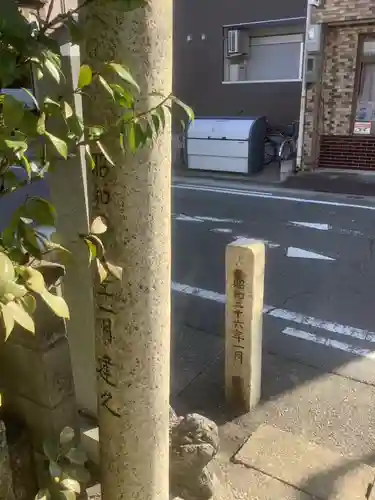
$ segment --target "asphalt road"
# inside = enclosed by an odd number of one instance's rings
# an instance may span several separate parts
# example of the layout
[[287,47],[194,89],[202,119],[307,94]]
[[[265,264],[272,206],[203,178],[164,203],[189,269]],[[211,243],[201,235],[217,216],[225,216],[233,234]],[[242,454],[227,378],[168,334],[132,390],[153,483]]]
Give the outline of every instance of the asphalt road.
[[231,185],[215,182],[210,183],[202,179],[194,183],[190,180],[175,182],[173,193],[173,316],[175,328],[188,327],[200,332],[199,348],[209,352],[216,338],[224,336],[225,251],[227,244],[238,238],[254,238],[266,241],[265,311],[264,316],[264,350],[318,368],[323,373],[330,372],[375,385],[375,305],[374,300],[375,270],[374,246],[375,230],[375,199],[335,195],[323,195],[285,190],[262,190],[252,191],[253,187],[239,184]]
[[[210,182],[201,179],[196,182],[189,180],[175,181],[173,192],[172,240],[173,318],[179,350],[190,351],[195,357],[187,361],[189,377],[181,367],[181,380],[176,381],[176,388],[185,386],[194,374],[214,359],[221,345],[224,332],[225,250],[227,244],[238,238],[254,238],[266,241],[265,311],[264,318],[264,350],[318,368],[324,373],[330,372],[375,385],[375,261],[374,252],[375,230],[375,199],[340,195],[319,194],[302,191],[259,189],[247,185]],[[2,198],[0,205],[0,229],[5,226],[13,211],[28,194],[48,197],[48,189],[42,181],[10,197]],[[189,336],[179,331],[190,327]],[[176,370],[182,362],[178,356]]]

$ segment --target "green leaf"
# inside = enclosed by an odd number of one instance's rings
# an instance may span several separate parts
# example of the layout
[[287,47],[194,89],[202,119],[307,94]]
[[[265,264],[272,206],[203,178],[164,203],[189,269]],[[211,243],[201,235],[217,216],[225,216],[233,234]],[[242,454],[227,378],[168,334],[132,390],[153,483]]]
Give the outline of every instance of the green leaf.
[[36,70],[36,74],[37,80],[39,80],[43,79],[44,75],[44,74],[41,68],[39,67],[37,67]]
[[36,308],[36,300],[32,295],[28,294],[29,295],[26,295],[20,299],[22,301],[24,309],[31,315],[35,312]]
[[105,249],[103,243],[99,237],[93,234],[88,234],[90,235],[85,236],[85,240],[86,239],[90,241],[95,245],[96,249],[96,254],[98,257],[102,257],[104,255],[105,251]]
[[22,120],[24,113],[24,106],[22,102],[14,98],[13,96],[7,94],[4,96],[2,112],[5,126],[12,130],[18,126]]
[[120,78],[137,89],[138,92],[140,92],[140,88],[139,86],[130,73],[128,69],[121,65],[117,63],[109,63],[109,67],[114,71],[115,71]]
[[[10,247],[13,245],[16,235],[17,230],[13,225],[9,225],[5,230],[0,233],[1,237],[2,243],[5,247]],[[0,254],[0,261],[1,259],[1,252]],[[1,270],[0,272],[0,277],[1,275]]]
[[103,265],[101,261],[97,258],[96,261],[97,268],[99,276],[100,282],[100,283],[104,282],[107,278],[108,277],[108,273],[106,269]]
[[36,293],[40,294],[44,291],[46,287],[44,278],[41,272],[29,266],[28,266],[21,269],[20,272],[21,276],[24,281],[27,288],[32,291]]
[[12,281],[8,281],[5,286],[5,293],[10,294],[15,297],[13,298],[19,299],[26,295],[27,291],[25,287],[24,286],[19,284]]
[[90,231],[92,234],[96,234],[96,235],[105,233],[107,230],[107,225],[104,218],[101,216],[97,216],[93,221],[91,225]]
[[142,123],[136,122],[134,123],[135,139],[135,146],[136,150],[140,147],[141,147],[146,143],[147,139],[147,135],[141,124]]
[[174,96],[171,96],[171,99],[173,103],[177,105],[184,110],[188,117],[190,121],[193,121],[194,119],[194,113],[192,109],[187,105],[181,101],[181,100]]
[[84,131],[84,126],[83,121],[80,117],[75,114],[74,113],[71,117],[67,118],[66,119],[69,130],[73,133],[78,137],[81,137]]
[[106,149],[100,141],[96,141],[96,143],[101,152],[108,162],[109,163],[113,166],[115,166],[115,164],[111,157],[110,156]]
[[89,254],[89,262],[90,264],[97,255],[97,250],[95,245],[93,242],[86,238],[84,238],[84,240],[88,248]]
[[45,134],[47,138],[48,138],[55,149],[60,155],[61,156],[66,160],[68,155],[68,147],[66,142],[59,138],[53,135],[48,132],[45,133]]
[[101,126],[93,126],[88,128],[88,134],[90,138],[90,140],[94,140],[97,139],[103,135],[105,131],[103,127]]
[[4,186],[6,189],[10,189],[18,187],[20,185],[20,181],[17,176],[12,170],[8,170],[3,174]]
[[6,281],[13,281],[15,278],[15,270],[13,264],[9,258],[5,253],[1,252],[0,253],[0,276],[1,280]]
[[106,92],[110,95],[113,100],[114,100],[115,96],[114,97],[114,92],[106,80],[100,75],[98,75],[98,80],[101,85]]
[[62,473],[62,469],[58,463],[54,460],[50,460],[49,467],[49,472],[52,479],[58,479],[61,477]]
[[[48,438],[43,441],[43,451],[45,455],[52,463],[55,462],[56,463],[58,459],[59,453],[59,444],[56,439],[50,438]],[[52,477],[55,477],[55,472],[57,477],[60,475],[61,469],[57,470],[53,469],[54,474],[53,475],[51,474]]]
[[36,109],[39,110],[39,106],[38,102],[33,94],[29,89],[22,87],[22,90],[26,92],[32,100],[34,104]]
[[88,458],[84,450],[83,450],[79,448],[71,448],[65,456],[71,463],[79,465],[83,465],[87,462]]
[[24,153],[27,149],[28,147],[26,142],[21,140],[11,140],[7,139],[3,142],[5,142],[5,145],[15,153],[20,153],[18,152]]
[[51,293],[45,288],[40,294],[41,297],[44,301],[57,316],[66,319],[70,319],[69,309],[65,300],[61,296],[57,296]]
[[40,260],[42,256],[35,230],[30,224],[31,220],[22,217],[19,222],[18,230],[19,234],[22,239],[22,244],[29,254],[34,257]]
[[163,106],[159,106],[156,110],[160,119],[162,126],[163,130],[164,129],[166,124],[165,111]]
[[37,132],[37,128],[38,116],[37,116],[30,111],[25,109],[24,114],[22,121],[18,126],[19,130],[27,136],[32,137],[30,138],[38,136]]
[[70,491],[72,491],[78,494],[80,493],[81,489],[79,482],[75,480],[70,478],[66,478],[61,481],[61,485],[65,488]]
[[47,96],[44,100],[44,106],[48,108],[55,107],[59,108],[60,110],[61,106],[60,103]]
[[73,116],[73,110],[69,103],[66,101],[64,101],[63,104],[64,115],[66,119],[67,119]]
[[59,255],[59,260],[66,262],[68,262],[70,257],[72,256],[72,254],[68,249],[56,242],[52,241],[49,239],[45,238],[45,236],[38,232],[37,231],[37,236],[40,237],[44,247],[45,247],[46,251],[51,251],[60,252]]
[[25,310],[21,305],[15,302],[9,302],[4,306],[10,314],[12,314],[14,321],[24,328],[26,330],[30,331],[31,333],[35,333],[35,326],[34,322],[32,318]]
[[28,262],[29,258],[22,250],[21,248],[12,248],[9,252],[9,256],[12,260],[13,261],[17,263],[17,264],[24,265]]
[[5,332],[5,340],[8,340],[7,339],[13,330],[15,323],[12,312],[8,309],[6,307],[4,304],[0,303],[0,312],[4,326]]
[[136,136],[135,127],[133,122],[132,122],[128,125],[127,132],[128,143],[130,151],[134,153],[136,150],[137,149],[136,144]]
[[68,464],[64,467],[64,471],[71,477],[83,484],[87,484],[90,480],[90,474],[84,465],[79,464],[71,462],[72,463]]
[[158,134],[160,129],[161,121],[159,116],[156,111],[153,111],[151,115],[153,126],[155,130],[155,133]]
[[121,281],[122,279],[123,272],[123,268],[119,266],[117,266],[111,263],[112,262],[105,261],[105,265],[108,271],[112,276]]
[[63,429],[60,433],[59,440],[61,445],[67,445],[68,443],[72,443],[72,442],[75,438],[75,434],[74,429],[68,426],[67,426],[63,428]]
[[40,114],[40,115],[37,122],[37,133],[40,135],[44,135],[46,132],[46,116],[44,112]]
[[56,64],[56,63],[47,58],[46,58],[44,62],[45,69],[49,72],[53,79],[58,83],[60,83],[61,79],[61,74],[59,68]]
[[122,107],[124,107],[128,109],[132,108],[134,105],[134,99],[132,95],[125,89],[121,86],[117,84],[111,84],[110,86],[114,92],[116,102]]
[[57,214],[55,208],[51,203],[44,199],[39,197],[32,197],[27,200],[25,206],[25,213],[27,217],[29,217],[40,226],[55,226]]
[[91,149],[89,145],[87,144],[85,144],[85,153],[86,159],[88,163],[92,170],[96,167],[94,159],[91,153]]
[[50,495],[50,491],[49,493],[48,489],[41,489],[37,494],[35,497],[35,500],[50,500],[51,496]]
[[32,171],[31,165],[28,159],[25,155],[21,155],[21,160],[25,170],[27,174],[27,176],[29,180],[31,179]]
[[83,88],[91,84],[92,82],[92,71],[90,67],[86,64],[85,64],[81,66],[79,74],[78,83],[78,88],[82,89]]
[[148,120],[146,122],[145,135],[146,141],[144,142],[147,142],[147,140],[152,140],[154,136],[155,131],[154,129],[152,117]]

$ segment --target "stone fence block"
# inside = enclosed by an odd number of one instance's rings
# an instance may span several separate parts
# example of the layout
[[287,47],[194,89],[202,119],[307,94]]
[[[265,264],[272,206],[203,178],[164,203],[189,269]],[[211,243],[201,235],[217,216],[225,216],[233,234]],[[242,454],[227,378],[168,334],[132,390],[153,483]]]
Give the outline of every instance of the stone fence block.
[[78,417],[76,409],[75,396],[70,396],[61,402],[54,408],[42,406],[24,397],[20,396],[9,395],[5,392],[4,397],[4,403],[10,416],[15,416],[21,419],[30,432],[30,437],[35,450],[39,451],[42,450],[43,440],[53,436],[57,436],[65,426],[69,426],[77,430],[78,422]]
[[55,344],[49,349],[45,351],[39,351],[30,349],[18,344],[12,343],[7,343],[6,348],[0,350],[0,376],[5,382],[6,390],[12,394],[25,397],[36,403],[49,407],[54,407],[68,396],[73,394],[74,390],[69,351],[69,347],[67,341],[62,340]]

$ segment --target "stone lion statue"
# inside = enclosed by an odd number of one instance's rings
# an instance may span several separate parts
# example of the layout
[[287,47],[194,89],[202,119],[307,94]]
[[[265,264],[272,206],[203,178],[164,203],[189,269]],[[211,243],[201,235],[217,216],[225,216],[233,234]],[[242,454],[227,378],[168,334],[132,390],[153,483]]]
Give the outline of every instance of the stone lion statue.
[[178,417],[172,408],[170,408],[170,484],[171,496],[180,498],[184,500],[209,500],[213,495],[213,478],[206,466],[215,456],[218,451],[219,445],[219,437],[217,425],[213,422],[205,417],[195,413],[189,414],[183,417]]

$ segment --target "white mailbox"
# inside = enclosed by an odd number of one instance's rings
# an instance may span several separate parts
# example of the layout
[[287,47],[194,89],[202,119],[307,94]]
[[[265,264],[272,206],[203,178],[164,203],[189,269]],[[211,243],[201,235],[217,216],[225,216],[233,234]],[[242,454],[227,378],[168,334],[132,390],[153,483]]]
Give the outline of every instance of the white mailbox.
[[256,118],[196,118],[190,125],[187,131],[187,139],[186,143],[188,168],[199,170],[231,172],[250,174],[260,171],[264,165],[264,145],[266,130],[266,121],[264,116]]

